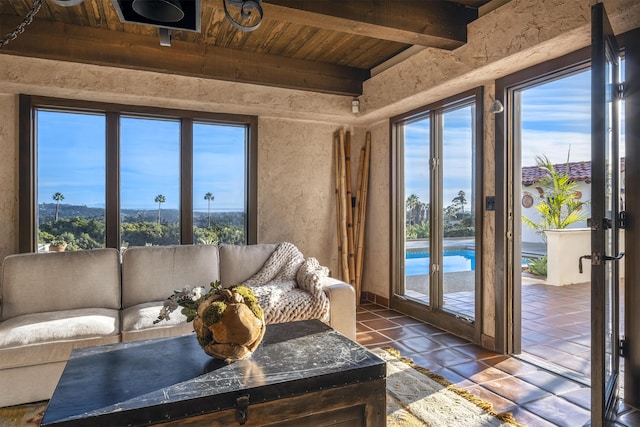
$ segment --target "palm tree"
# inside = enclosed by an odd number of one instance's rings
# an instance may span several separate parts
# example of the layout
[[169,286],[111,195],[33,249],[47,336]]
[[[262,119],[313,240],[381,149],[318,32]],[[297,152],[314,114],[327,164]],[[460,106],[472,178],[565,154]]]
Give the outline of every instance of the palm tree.
[[56,201],[55,221],[56,222],[58,221],[59,205],[60,202],[64,200],[64,196],[62,193],[58,192],[56,192],[52,197],[54,201]]
[[453,199],[452,198],[452,202],[460,205],[460,210],[461,214],[464,214],[464,207],[466,203],[466,197],[465,191],[461,190],[458,192],[458,196]]
[[210,205],[213,200],[214,202],[214,197],[211,192],[207,192],[204,196],[204,199],[208,201],[208,227],[210,227]]
[[158,217],[157,221],[159,225],[160,223],[160,216],[161,204],[167,201],[164,195],[160,194],[155,197],[155,202],[158,203]]
[[415,212],[416,208],[419,206],[420,202],[419,197],[415,194],[411,194],[407,199],[406,204],[406,208],[409,212],[409,217],[408,219],[409,225],[415,225],[416,221],[416,217]]
[[539,167],[546,171],[546,175],[539,181],[541,187],[545,189],[544,196],[541,201],[535,208],[539,213],[541,218],[539,222],[535,222],[523,215],[522,219],[524,223],[533,229],[546,240],[544,230],[551,229],[562,229],[567,228],[570,224],[587,219],[582,207],[586,203],[575,198],[577,183],[571,180],[569,176],[569,163],[567,160],[567,165],[564,172],[558,172],[550,161],[545,155],[536,157],[536,162]]

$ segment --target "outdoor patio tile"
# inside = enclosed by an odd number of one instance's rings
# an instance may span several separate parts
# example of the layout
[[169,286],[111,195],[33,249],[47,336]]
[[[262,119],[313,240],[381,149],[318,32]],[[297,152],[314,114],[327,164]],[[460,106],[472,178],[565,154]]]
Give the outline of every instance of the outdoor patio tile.
[[640,411],[635,410],[618,416],[616,420],[617,423],[627,427],[631,427],[640,426]]
[[556,395],[576,390],[583,387],[575,382],[557,375],[552,374],[545,371],[539,370],[534,372],[526,373],[516,376],[519,378],[542,389],[550,392]]
[[575,372],[579,373],[586,377],[590,375],[591,368],[590,357],[590,353],[586,358],[569,355],[565,355],[564,357],[552,358],[549,359],[551,362]]
[[588,347],[590,350],[591,342],[591,335],[589,334],[587,335],[572,338],[570,341],[574,342],[574,343]]
[[522,336],[522,340],[531,343],[545,343],[553,340],[553,338],[548,335],[538,332],[524,332],[523,330]]
[[535,400],[551,395],[550,393],[519,378],[515,377],[507,377],[502,379],[487,382],[482,384],[486,388],[499,395],[520,405]]
[[591,391],[589,387],[583,387],[581,388],[564,394],[560,397],[574,404],[578,405],[588,411],[590,411],[591,405]]
[[557,340],[545,344],[549,347],[555,348],[557,350],[562,351],[568,354],[577,355],[582,355],[585,353],[590,353],[590,347],[578,344],[570,341],[562,340]]
[[571,427],[582,426],[590,421],[590,412],[561,398],[557,396],[551,396],[522,405],[523,407],[557,426],[564,427]]
[[523,311],[521,316],[523,320],[527,320],[529,321],[541,318],[542,316],[536,313],[528,311]]
[[560,351],[546,345],[536,344],[537,345],[523,346],[523,350],[542,359],[548,360],[562,358],[567,356],[567,353]]

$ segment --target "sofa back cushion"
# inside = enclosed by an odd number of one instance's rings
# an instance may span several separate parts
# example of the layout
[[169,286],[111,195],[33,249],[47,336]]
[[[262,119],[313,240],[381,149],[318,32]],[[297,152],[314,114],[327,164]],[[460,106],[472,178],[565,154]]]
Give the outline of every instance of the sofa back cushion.
[[172,294],[174,290],[181,289],[187,286],[204,286],[208,289],[211,282],[215,282],[220,279],[219,270],[218,247],[209,245],[178,245],[170,246],[131,247],[124,252],[122,263],[122,304],[124,309],[141,303],[164,300]]
[[250,278],[261,269],[269,257],[275,250],[279,244],[257,244],[244,246],[238,245],[223,245],[219,247],[220,257],[220,279],[223,286],[226,287],[239,284]]
[[120,309],[120,264],[119,253],[116,249],[110,248],[57,253],[35,253],[10,255],[4,259],[2,273],[2,320],[25,314],[88,308],[99,308]]

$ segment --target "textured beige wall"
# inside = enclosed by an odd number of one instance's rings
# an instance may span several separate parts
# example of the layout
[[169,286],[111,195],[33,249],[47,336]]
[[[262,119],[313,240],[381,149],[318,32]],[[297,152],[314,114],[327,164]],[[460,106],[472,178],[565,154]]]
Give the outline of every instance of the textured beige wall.
[[18,177],[17,145],[18,93],[95,101],[217,112],[259,115],[258,134],[258,207],[259,223],[258,238],[260,242],[292,241],[307,255],[316,257],[333,271],[337,271],[337,253],[334,200],[332,134],[336,130],[344,127],[356,117],[350,112],[352,98],[215,81],[145,72],[1,55],[0,60],[0,258],[17,251],[18,207],[17,203]]
[[[307,255],[317,257],[320,263],[329,267],[336,276],[338,272],[338,261],[335,204],[335,188],[333,152],[333,133],[340,129],[352,132],[352,154],[359,150],[360,131],[348,127],[316,122],[288,120],[279,118],[261,117],[259,121],[259,174],[258,191],[259,195],[258,208],[258,241],[263,242],[277,242],[285,240],[293,242]],[[352,177],[357,169],[357,161],[352,167]]]
[[390,275],[390,221],[390,191],[389,182],[390,158],[389,121],[383,121],[370,126],[371,138],[370,179],[369,181],[365,249],[364,271],[362,289],[384,297],[389,297]]
[[18,183],[17,166],[17,135],[18,131],[17,122],[17,96],[0,94],[0,260],[9,254],[14,253],[17,247],[17,217],[18,213],[17,196]]

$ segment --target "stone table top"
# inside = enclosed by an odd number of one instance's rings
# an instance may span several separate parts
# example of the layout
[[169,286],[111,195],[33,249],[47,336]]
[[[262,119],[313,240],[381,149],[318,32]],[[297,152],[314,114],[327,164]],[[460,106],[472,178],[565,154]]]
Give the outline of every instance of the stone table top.
[[234,408],[239,397],[249,395],[249,405],[302,394],[313,391],[386,377],[385,361],[318,320],[268,325],[263,340],[251,357],[230,364],[207,356],[198,344],[195,335],[123,343],[77,349],[72,354],[48,406],[41,426],[145,425]]

